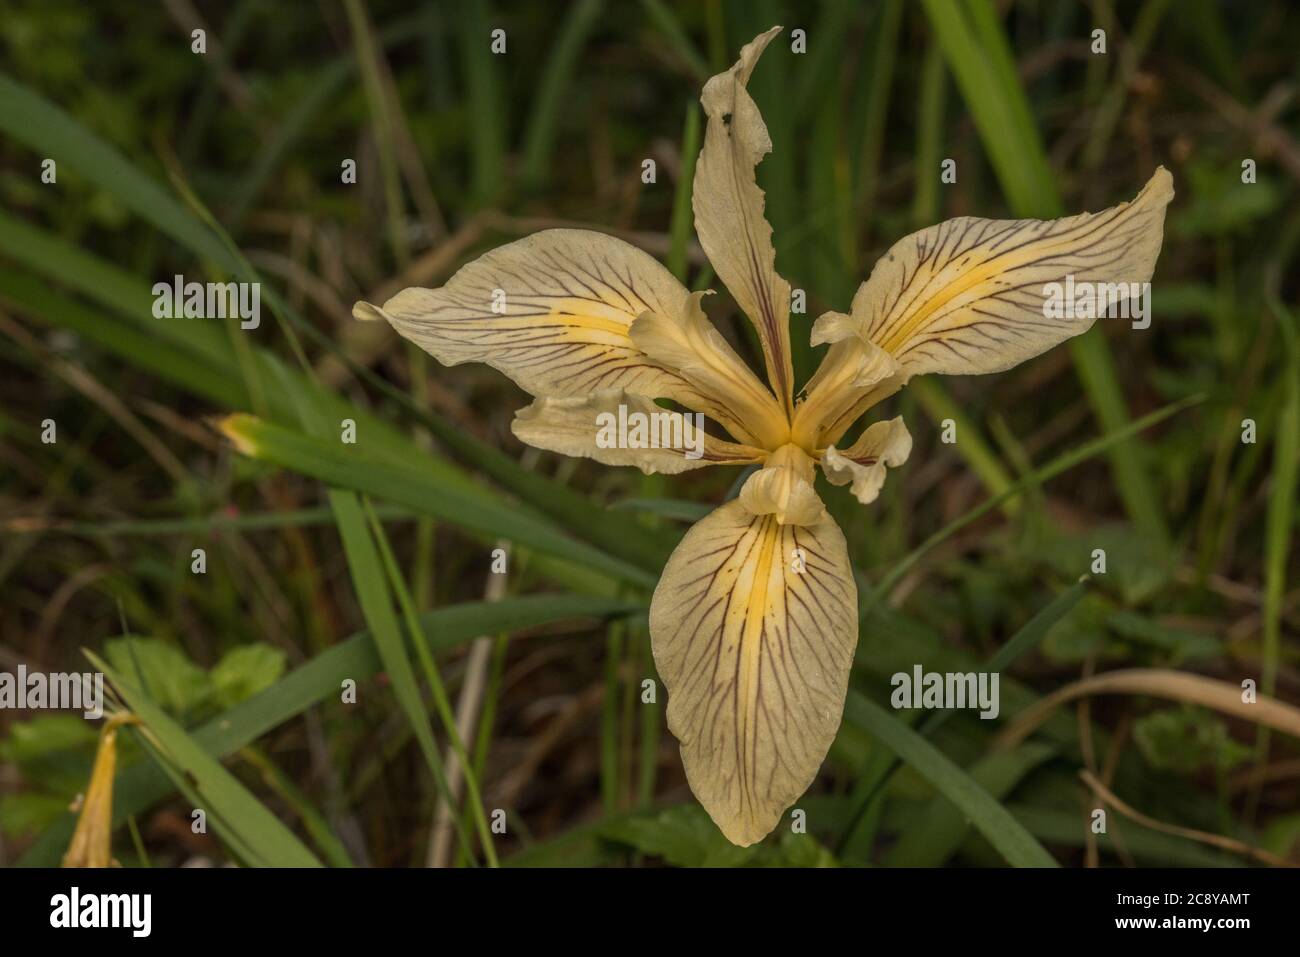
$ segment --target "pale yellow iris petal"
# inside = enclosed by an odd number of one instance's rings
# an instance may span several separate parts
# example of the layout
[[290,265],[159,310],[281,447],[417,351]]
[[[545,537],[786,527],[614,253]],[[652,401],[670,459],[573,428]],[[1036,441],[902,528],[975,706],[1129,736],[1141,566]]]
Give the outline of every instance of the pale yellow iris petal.
[[743,847],[760,840],[776,827],[784,811],[811,785],[839,727],[857,636],[857,597],[843,534],[828,516],[812,526],[781,525],[773,515],[756,516],[735,500],[709,515],[689,531],[667,564],[651,604],[649,619],[655,662],[668,690],[668,727],[679,740],[689,786],[727,838]]
[[1089,328],[1094,318],[1045,315],[1049,284],[1064,284],[1071,275],[1075,283],[1144,283],[1150,280],[1161,245],[1166,206],[1173,197],[1172,178],[1162,166],[1134,200],[1103,211],[1048,221],[956,218],[905,237],[888,250],[855,296],[851,310],[866,337],[896,357],[906,373],[980,374],[1006,370]]
[[608,465],[637,467],[646,473],[674,474],[714,464],[747,464],[762,460],[763,450],[728,442],[705,434],[695,417],[658,407],[651,399],[617,389],[601,391],[585,397],[542,397],[517,412],[512,428],[516,436],[529,445],[571,456],[590,458]]
[[789,432],[788,421],[773,395],[740,358],[708,319],[700,305],[701,293],[694,293],[681,316],[671,318],[650,311],[635,319],[630,329],[630,339],[645,355],[681,376],[697,392],[716,401],[702,409],[718,420],[736,437],[771,449],[784,441]]
[[825,508],[814,488],[814,460],[800,448],[788,443],[769,456],[762,469],[750,476],[742,488],[738,498],[743,507],[754,516],[773,515],[779,524],[811,525],[820,521],[825,515]]
[[764,218],[764,194],[755,181],[755,167],[773,147],[767,129],[746,85],[757,60],[781,27],[774,27],[744,47],[737,63],[731,69],[708,80],[700,97],[708,118],[704,144],[697,163],[693,187],[693,202],[698,238],[715,271],[756,326],[763,347],[769,380],[781,401],[788,406],[792,397],[792,370],[789,341],[790,285],[776,273],[771,227]]
[[642,251],[618,239],[590,231],[553,228],[492,250],[463,267],[440,289],[407,288],[379,308],[359,302],[353,312],[359,318],[384,318],[400,333],[448,366],[477,360],[496,368],[533,395],[586,395],[601,389],[622,388],[639,395],[670,399],[713,416],[715,401],[700,394],[676,373],[646,358],[630,339],[627,331],[636,317],[650,310],[672,321],[684,321],[691,295],[663,266]]
[[852,316],[831,312],[823,315],[814,323],[812,341],[815,346],[828,341],[833,343],[815,374],[805,386],[805,397],[796,407],[792,430],[794,442],[808,449],[820,449],[834,444],[868,404],[874,404],[893,394],[905,384],[907,376],[892,356],[864,337]]
[[851,484],[851,491],[861,504],[868,504],[875,500],[886,478],[886,467],[894,468],[904,464],[912,449],[912,439],[901,417],[890,420],[874,423],[849,447],[841,452],[833,446],[826,448],[821,461],[823,471],[831,483],[839,486]]

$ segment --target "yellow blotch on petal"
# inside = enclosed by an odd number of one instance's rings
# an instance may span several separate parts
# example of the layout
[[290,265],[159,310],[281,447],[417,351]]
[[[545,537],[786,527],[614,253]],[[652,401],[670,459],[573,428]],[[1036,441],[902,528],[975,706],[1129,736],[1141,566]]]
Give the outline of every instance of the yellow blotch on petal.
[[839,727],[857,636],[857,593],[842,532],[826,514],[812,525],[780,524],[775,515],[754,515],[738,500],[726,504],[692,527],[670,558],[652,600],[649,621],[655,661],[668,693],[667,726],[678,739],[689,786],[726,837],[737,845],[750,846],[770,833],[786,810],[813,782]]
[[1088,313],[1055,315],[1050,303],[1055,292],[1070,283],[1112,287],[1121,301],[1151,278],[1162,243],[1166,207],[1174,196],[1171,174],[1161,166],[1134,199],[1102,211],[1052,220],[994,220],[960,216],[905,237],[888,250],[855,296],[851,313],[865,336],[895,357],[907,373],[982,374],[1006,370],[1090,328],[1096,318]]

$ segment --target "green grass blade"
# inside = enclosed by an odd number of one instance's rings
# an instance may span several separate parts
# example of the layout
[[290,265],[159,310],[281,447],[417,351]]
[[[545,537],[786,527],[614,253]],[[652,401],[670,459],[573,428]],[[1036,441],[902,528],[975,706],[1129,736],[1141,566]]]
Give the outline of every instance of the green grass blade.
[[226,251],[211,233],[155,181],[129,163],[112,147],[88,131],[59,107],[0,72],[0,101],[6,105],[0,112],[0,130],[44,156],[55,159],[59,165],[79,170],[124,205],[136,211],[165,233],[203,257],[217,263],[227,263]]
[[670,46],[692,73],[694,79],[701,84],[709,78],[710,71],[703,58],[683,28],[674,11],[661,0],[639,0],[648,18],[664,37]]
[[[364,505],[371,532],[378,547],[390,585],[397,599],[408,633],[419,660],[444,729],[460,764],[466,784],[467,799],[489,867],[497,867],[498,863],[483,805],[474,767],[467,754],[442,680],[422,631],[416,608],[378,518],[367,500]],[[462,851],[468,856],[469,847],[467,843],[462,845]]]
[[[999,673],[1008,668],[1023,655],[1039,645],[1053,626],[1077,605],[1087,591],[1088,579],[1082,578],[1039,611],[989,658],[981,670]],[[899,765],[899,760],[879,761],[872,757],[855,782],[851,798],[854,810],[838,845],[840,854],[855,840],[872,804]],[[923,723],[919,733],[927,738],[956,714],[956,710],[945,710],[933,714]]]
[[[1062,215],[1063,207],[1042,141],[1034,124],[1028,101],[1017,77],[1010,48],[990,0],[963,0],[959,3],[923,0],[929,23],[955,77],[1005,195],[1017,217],[1054,218]],[[1070,347],[1075,366],[1099,422],[1108,432],[1122,429],[1129,420],[1112,358],[1099,328],[1071,340]],[[1163,509],[1146,468],[1140,444],[1126,441],[1113,446],[1107,453],[1127,513],[1136,526],[1162,544],[1169,542]]]
[[[127,519],[96,522],[55,522],[45,525],[10,529],[13,534],[55,533],[91,537],[123,537],[185,535],[223,531],[252,531],[332,525],[336,522],[330,509],[324,507],[232,515],[221,513],[199,518]],[[412,510],[388,506],[375,509],[380,518],[386,520],[407,520],[415,517]]]
[[1119,68],[1096,111],[1091,123],[1089,139],[1081,162],[1085,169],[1096,169],[1102,162],[1132,85],[1135,72],[1170,4],[1170,0],[1147,0],[1140,12],[1126,43],[1119,52]]
[[[965,841],[971,825],[960,810],[944,797],[934,797],[915,825],[904,832],[882,861],[883,865],[890,867],[942,867]],[[1039,744],[1030,744],[984,755],[967,769],[970,779],[999,801],[1003,801],[1028,774],[1055,754],[1055,747]]]
[[676,499],[635,497],[612,503],[611,508],[616,510],[637,512],[694,523],[705,517],[714,510],[715,506],[705,503]]
[[297,867],[319,867],[320,863],[289,829],[245,788],[241,783],[177,724],[134,683],[125,679],[94,654],[87,651],[87,656],[99,671],[103,672],[122,696],[131,712],[141,719],[145,733],[153,736],[156,745],[172,763],[187,775],[210,817],[215,814],[243,845],[256,849],[258,856],[276,866]]
[[[72,168],[202,259],[238,276],[243,272],[242,258],[203,222],[111,146],[80,125],[56,105],[0,74],[0,101],[12,100],[0,114],[0,127],[42,154]],[[613,555],[657,573],[676,542],[614,515],[592,523],[590,501],[537,473],[522,468],[513,459],[425,409],[369,369],[357,365],[332,339],[296,314],[269,286],[263,286],[263,300],[309,339],[339,357],[359,377],[397,402],[403,413],[424,425],[457,456],[491,476],[494,480]],[[168,336],[183,349],[189,336],[210,358],[222,357],[232,375],[240,372],[239,356],[222,330],[192,323],[159,322],[151,316],[152,295],[147,284],[73,246],[0,213],[0,248],[35,271],[75,287],[154,335]],[[418,456],[431,463],[439,460],[413,444],[404,434],[335,396],[328,396],[325,418],[348,417],[371,420],[373,427],[389,435],[404,456]],[[268,349],[252,346],[255,365],[250,378],[258,381],[278,375],[279,360]],[[298,421],[290,396],[267,396],[278,420]],[[491,58],[486,27],[474,48]],[[296,394],[309,387],[306,379],[292,378]],[[252,396],[232,408],[252,408]],[[131,361],[135,353],[121,348],[115,350]],[[228,396],[238,382],[223,387]],[[456,471],[439,461],[443,472]],[[475,484],[462,475],[464,485]]]
[[895,565],[865,599],[863,611],[888,592],[924,555],[956,533],[1000,505],[1006,498],[1037,487],[1054,477],[1186,408],[1204,401],[1207,396],[1195,395],[1170,404],[1105,435],[1066,452],[1017,481],[1005,491],[986,500],[932,535]]
[[[383,666],[369,632],[359,632],[319,654],[271,686],[193,731],[192,738],[208,754],[218,758],[230,755],[285,722],[329,698],[337,699],[343,680],[361,682],[379,673]],[[489,602],[476,602],[448,606],[420,615],[420,624],[431,651],[438,652],[457,647],[485,633],[508,632],[577,619],[600,619],[644,614],[644,607],[632,602],[575,595],[536,595]],[[156,766],[143,762],[120,770],[113,803],[115,826],[169,793],[169,783]],[[72,833],[75,818],[70,812],[44,832],[18,863],[23,866],[56,867]]]
[[[997,455],[983,437],[974,423],[953,400],[944,387],[933,377],[919,378],[910,384],[914,396],[937,427],[946,419],[952,420],[955,430],[957,451],[979,478],[991,495],[1002,495],[1012,486],[1012,479],[1002,465]],[[1019,512],[1019,500],[1008,496],[1002,502],[1002,509],[1010,516]]]
[[1116,836],[1114,827],[1111,834],[1090,835],[1081,825],[1077,809],[1068,810],[1011,803],[1007,809],[1037,838],[1051,844],[1083,848],[1090,837],[1103,850],[1113,853],[1117,851],[1130,854],[1139,859],[1166,866],[1223,868],[1245,866],[1239,857],[1213,850],[1191,840],[1149,829],[1130,821],[1125,821],[1122,838]]
[[681,153],[681,169],[675,192],[669,231],[670,245],[666,263],[668,269],[682,283],[687,282],[687,249],[693,230],[692,189],[701,132],[700,111],[694,99],[687,102]]
[[529,122],[524,142],[523,179],[527,186],[537,186],[549,177],[551,157],[564,105],[564,96],[572,82],[575,66],[585,43],[603,11],[603,0],[577,0],[570,8],[558,38],[551,46],[550,56],[544,69],[536,95],[529,111]]
[[[334,510],[355,592],[397,701],[411,728],[440,793],[450,804],[451,796],[442,762],[406,646],[393,607],[378,550],[369,530],[358,496],[353,492],[331,489],[329,495]],[[458,817],[454,819],[462,846],[468,850],[470,843]]]
[[934,224],[940,218],[939,177],[947,85],[946,69],[941,48],[933,43],[927,48],[922,67],[917,118],[916,171],[913,197],[912,220],[914,229],[921,229]]
[[281,769],[260,749],[250,746],[240,751],[240,757],[258,771],[264,783],[282,799],[296,814],[313,842],[324,855],[330,866],[345,868],[355,866],[342,841],[334,834],[324,816],[298,787],[290,776]]
[[484,500],[449,486],[440,487],[419,470],[395,464],[367,453],[361,443],[349,451],[339,442],[314,438],[242,413],[225,418],[221,427],[243,454],[316,478],[332,486],[357,491],[410,508],[494,539],[504,538],[547,554],[581,564],[643,587],[652,587],[657,578],[640,568],[616,560],[588,545],[569,537],[549,522],[507,505]]
[[506,60],[491,53],[491,31],[501,25],[489,22],[487,0],[459,0],[456,20],[461,28],[460,42],[464,59],[465,81],[469,91],[467,104],[471,136],[472,172],[471,191],[476,203],[486,204],[495,200],[502,191],[504,175],[506,111],[500,94],[500,82],[497,72],[497,63]]
[[[1282,652],[1282,620],[1286,595],[1287,569],[1295,523],[1297,491],[1300,487],[1300,333],[1293,313],[1273,294],[1267,298],[1282,333],[1285,366],[1282,407],[1277,421],[1270,494],[1266,512],[1262,665],[1260,680],[1260,692],[1271,697],[1275,693]],[[1267,728],[1260,727],[1257,732],[1255,753],[1258,761],[1263,762],[1267,759],[1270,736]],[[1252,789],[1249,806],[1252,818],[1258,801],[1258,789]]]
[[1265,566],[1264,651],[1265,667],[1262,675],[1261,690],[1266,695],[1274,694],[1280,653],[1281,625],[1287,578],[1287,566],[1295,523],[1297,490],[1300,486],[1300,345],[1294,316],[1279,305],[1274,309],[1284,334],[1286,369],[1283,404],[1278,418],[1271,485],[1266,522]]
[[861,727],[897,755],[957,807],[1011,865],[1021,867],[1057,867],[1057,863],[1035,838],[1001,805],[965,772],[915,731],[857,691],[850,690],[846,703],[846,718]]

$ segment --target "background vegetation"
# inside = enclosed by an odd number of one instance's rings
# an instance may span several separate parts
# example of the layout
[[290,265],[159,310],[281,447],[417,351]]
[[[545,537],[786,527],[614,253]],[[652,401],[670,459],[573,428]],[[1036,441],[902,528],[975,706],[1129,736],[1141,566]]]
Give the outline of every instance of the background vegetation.
[[[0,29],[0,669],[85,670],[92,651],[144,726],[121,731],[113,853],[122,864],[888,864],[1236,865],[1300,859],[1300,754],[1294,738],[1186,700],[1175,674],[1197,674],[1294,703],[1300,696],[1296,502],[1300,396],[1295,317],[1300,170],[1297,12],[1284,2],[701,2],[192,2],[98,5],[10,0]],[[883,249],[909,231],[954,215],[1053,217],[1129,199],[1159,163],[1176,179],[1148,331],[1115,322],[1000,377],[919,381],[879,412],[906,416],[917,446],[870,510],[821,488],[849,539],[864,602],[860,650],[843,729],[803,808],[808,833],[782,828],[758,848],[732,848],[690,797],[659,701],[643,705],[640,682],[653,674],[643,611],[663,560],[689,522],[722,501],[738,476],[714,470],[665,480],[528,451],[508,431],[524,394],[486,367],[440,368],[385,329],[353,322],[350,303],[441,281],[481,251],[554,223],[610,230],[661,257],[692,286],[717,286],[693,240],[688,183],[700,135],[699,86],[774,23],[808,31],[805,55],[778,38],[751,83],[776,147],[759,170],[783,274],[813,297],[793,330],[804,375],[811,318],[847,303]],[[58,863],[95,753],[97,728],[75,715],[0,711],[0,863]],[[1002,717],[918,716],[888,708],[889,676],[900,669],[969,670],[1002,667]],[[261,279],[263,325],[152,318],[150,286],[179,272],[194,280]],[[1146,668],[1123,694],[1074,699],[1012,748],[994,737],[1044,697],[1085,677]],[[710,308],[743,352],[757,354],[725,293]],[[212,422],[237,410],[227,429],[257,454],[243,457]],[[1080,583],[1095,547],[1107,549],[1107,572]],[[491,549],[509,548],[510,575],[490,575]],[[482,844],[494,809],[504,810],[508,832]],[[341,419],[356,420],[357,446],[336,441]],[[1088,828],[1094,807],[1111,809],[1106,835]],[[506,29],[507,55],[490,54],[489,31]],[[468,760],[468,801],[448,759]],[[191,833],[193,807],[208,809],[208,833]],[[957,444],[938,441],[943,418],[958,422]],[[957,183],[939,182],[942,159],[957,160]],[[194,28],[207,29],[207,54],[190,52]],[[42,159],[57,160],[57,183],[41,183]],[[339,182],[344,159],[357,161],[356,185]],[[206,574],[191,573],[192,549],[206,549]],[[357,681],[357,704],[339,701],[344,680]],[[42,420],[56,420],[57,444],[41,442]],[[656,160],[657,182],[641,183],[643,159]],[[1106,30],[1106,54],[1090,52],[1094,29]]]

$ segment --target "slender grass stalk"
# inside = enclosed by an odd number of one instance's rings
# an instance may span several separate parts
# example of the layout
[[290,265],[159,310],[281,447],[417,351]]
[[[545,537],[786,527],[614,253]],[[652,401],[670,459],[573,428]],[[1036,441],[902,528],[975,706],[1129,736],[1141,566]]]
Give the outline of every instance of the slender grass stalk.
[[472,164],[471,191],[477,204],[485,205],[494,201],[502,192],[504,180],[505,135],[506,113],[501,95],[496,63],[498,59],[491,51],[491,31],[502,26],[490,19],[488,0],[458,0],[458,15],[455,19],[461,27],[461,47],[470,121]]
[[[1022,217],[1051,218],[1062,216],[1063,208],[1052,171],[1015,69],[1010,47],[990,0],[966,0],[956,5],[937,0],[923,0],[929,23],[962,92],[1002,188],[1015,214]],[[1101,426],[1109,432],[1121,431],[1130,421],[1112,358],[1099,327],[1069,342],[1075,367]],[[1131,521],[1157,544],[1168,545],[1169,537],[1160,497],[1156,494],[1144,462],[1142,446],[1135,442],[1121,442],[1107,452],[1121,498]]]
[[575,67],[587,40],[604,11],[604,0],[576,0],[569,8],[557,40],[550,48],[550,53],[528,115],[528,125],[524,140],[522,176],[525,185],[535,187],[545,181],[549,175],[553,149],[560,123],[565,95],[572,83]]
[[324,855],[327,862],[334,867],[350,868],[354,865],[343,844],[331,830],[324,816],[314,807],[309,799],[294,783],[261,749],[251,745],[240,751],[240,757],[258,771],[263,782],[295,812],[311,839]]
[[956,533],[1000,505],[1005,499],[1041,484],[1132,436],[1205,399],[1202,393],[1172,403],[1127,425],[1064,453],[1007,488],[1004,492],[994,495],[932,535],[895,565],[867,597],[865,607],[869,607],[885,595],[924,555]]
[[[1270,492],[1266,516],[1262,664],[1259,688],[1262,695],[1272,697],[1275,693],[1281,658],[1282,615],[1288,576],[1288,562],[1295,533],[1297,491],[1300,487],[1300,335],[1294,313],[1282,303],[1277,291],[1281,264],[1288,259],[1300,232],[1293,221],[1292,228],[1282,244],[1285,252],[1276,263],[1266,283],[1266,300],[1282,334],[1284,363],[1282,401],[1276,429]],[[1261,725],[1257,733],[1255,748],[1256,760],[1262,763],[1267,759],[1270,739],[1267,728]],[[1247,813],[1248,819],[1254,819],[1262,785],[1261,779],[1251,791]]]
[[387,215],[387,226],[391,248],[399,268],[405,268],[410,259],[410,247],[404,227],[405,216],[399,167],[394,151],[396,138],[395,121],[384,91],[377,59],[379,55],[368,18],[360,0],[344,0],[344,7],[352,33],[354,49],[375,131],[375,144],[379,157]]
[[[973,421],[963,412],[944,387],[933,378],[921,378],[909,384],[914,396],[936,426],[940,427],[946,419],[953,423],[956,436],[956,450],[972,469],[992,496],[1002,495],[1012,486],[1012,479]],[[1021,507],[1018,499],[1008,496],[1003,499],[1001,507],[1009,516],[1017,515]]]
[[[1039,611],[990,657],[982,669],[989,672],[1003,672],[1026,653],[1039,645],[1054,625],[1068,614],[1086,594],[1090,581],[1086,575]],[[853,842],[874,802],[881,796],[890,778],[902,763],[898,756],[883,761],[874,753],[856,780],[851,799],[854,809],[837,845],[841,854]],[[956,714],[956,710],[943,710],[930,715],[922,725],[918,733],[923,737],[929,737]],[[874,831],[874,823],[867,822],[867,830]]]
[[446,690],[422,629],[417,611],[378,518],[368,499],[363,499],[362,503],[393,591],[396,597],[436,708],[448,739],[463,769],[469,806],[488,865],[495,868],[498,863],[483,805],[479,784],[461,738]]
[[687,249],[693,230],[693,217],[691,199],[696,160],[699,152],[701,131],[700,112],[696,100],[688,100],[683,131],[680,164],[680,173],[674,194],[672,213],[669,230],[670,246],[666,262],[667,268],[680,282],[687,283]]
[[[445,769],[435,743],[429,718],[423,707],[418,685],[393,607],[376,540],[367,528],[361,500],[356,493],[331,489],[329,497],[336,515],[355,592],[389,678],[393,693],[415,736],[439,792],[447,802],[451,800]],[[464,847],[470,847],[469,833],[458,829],[458,837]]]
[[709,68],[684,29],[674,10],[661,0],[640,0],[641,5],[651,23],[656,27],[667,41],[669,45],[691,72],[693,79],[702,84],[710,75]]
[[1170,5],[1170,0],[1148,0],[1142,6],[1127,42],[1120,52],[1118,68],[1089,128],[1089,138],[1082,157],[1082,164],[1085,169],[1094,170],[1100,165],[1105,156],[1128,94],[1134,74]]
[[620,762],[619,733],[619,692],[622,682],[622,669],[624,650],[625,626],[623,622],[611,622],[608,627],[605,648],[604,689],[601,717],[601,748],[600,785],[603,809],[608,816],[619,811],[619,790],[618,786]]
[[1058,867],[1057,862],[1019,822],[984,789],[923,737],[861,693],[851,689],[846,702],[846,714],[902,759],[958,808],[1011,865],[1026,867]]

